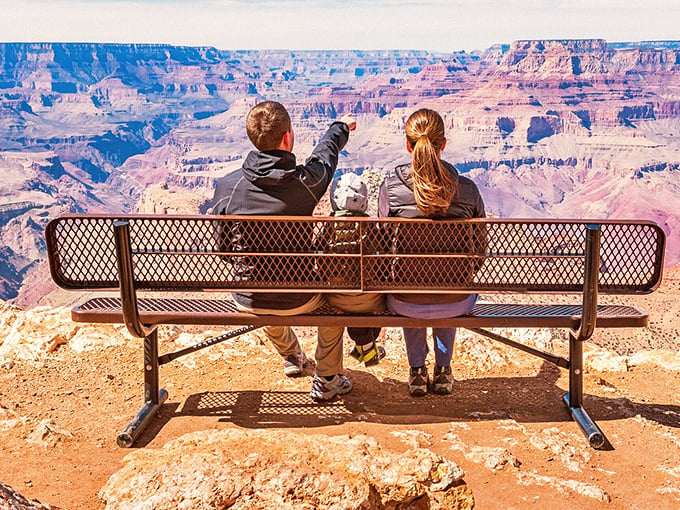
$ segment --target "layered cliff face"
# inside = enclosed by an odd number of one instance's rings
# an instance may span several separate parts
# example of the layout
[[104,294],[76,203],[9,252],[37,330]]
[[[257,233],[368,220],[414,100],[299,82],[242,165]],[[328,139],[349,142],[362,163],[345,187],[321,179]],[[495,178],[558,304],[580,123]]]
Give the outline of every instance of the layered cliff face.
[[602,40],[579,40],[575,41],[517,41],[507,48],[497,66],[480,73],[480,80],[473,89],[431,103],[446,116],[449,144],[445,155],[470,174],[480,185],[489,210],[495,214],[514,216],[645,218],[658,221],[670,235],[666,260],[670,265],[679,262],[677,229],[680,219],[675,209],[680,191],[677,178],[680,145],[676,136],[680,125],[677,115],[678,94],[673,91],[679,75],[677,43],[647,43],[610,46]]
[[[244,139],[243,119],[249,107],[264,97],[283,100],[308,96],[313,88],[322,91],[317,98],[292,108],[297,118],[333,118],[347,111],[379,116],[393,107],[389,100],[343,95],[343,90],[352,90],[353,84],[387,76],[387,81],[404,81],[443,57],[420,51],[361,52],[221,51],[211,48],[176,47],[164,45],[60,44],[0,44],[0,168],[3,172],[0,204],[2,249],[0,253],[0,296],[29,305],[35,294],[28,289],[18,296],[23,281],[36,281],[30,274],[45,255],[42,231],[49,218],[65,212],[103,211],[203,212],[216,174],[228,171],[230,161],[240,158],[249,148]],[[199,189],[197,200],[178,200],[176,205],[164,202]]]
[[619,78],[624,75],[646,74],[652,72],[677,71],[680,64],[680,49],[677,44],[667,44],[641,43],[637,45],[629,45],[609,46],[606,41],[599,39],[584,39],[580,40],[530,40],[513,42],[503,56],[499,66],[495,71],[500,74],[505,73],[540,78],[558,78],[580,77],[584,79],[595,79],[603,75]]
[[42,229],[49,218],[66,211],[206,212],[216,178],[236,169],[251,147],[245,135],[244,120],[249,108],[265,98],[285,102],[294,120],[298,160],[304,160],[331,120],[353,111],[360,123],[340,161],[340,168],[377,176],[408,157],[403,146],[403,120],[418,107],[431,107],[444,115],[449,143],[444,156],[479,183],[491,214],[500,216],[637,217],[658,220],[671,235],[666,259],[671,265],[680,261],[680,239],[675,238],[680,216],[677,211],[680,115],[680,42],[609,43],[598,40],[517,41],[478,53],[437,54],[419,51],[227,51],[159,45],[33,44],[0,44],[0,166],[4,179],[0,189],[1,249],[0,296],[30,305],[36,293],[27,288],[20,292],[22,282],[39,282],[44,249]]

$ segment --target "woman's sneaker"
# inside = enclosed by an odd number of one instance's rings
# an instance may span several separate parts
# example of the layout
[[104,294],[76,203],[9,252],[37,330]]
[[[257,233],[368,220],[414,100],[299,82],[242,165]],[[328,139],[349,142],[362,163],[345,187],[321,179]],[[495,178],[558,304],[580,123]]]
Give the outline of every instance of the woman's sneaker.
[[352,384],[349,378],[342,374],[337,374],[329,381],[320,375],[315,375],[312,382],[312,386],[310,392],[310,396],[317,401],[324,401],[329,400],[338,395],[346,394],[352,390]]
[[433,377],[432,389],[435,394],[449,394],[452,392],[454,380],[452,375],[450,366],[443,367],[435,366]]
[[307,359],[303,351],[301,351],[296,354],[291,354],[284,358],[284,374],[289,377],[293,377],[298,376],[303,374],[304,369]]
[[377,363],[387,355],[384,347],[373,342],[367,349],[366,346],[356,345],[354,347],[350,352],[350,356],[354,357],[357,361],[361,363],[363,362],[366,367],[379,364]]
[[408,384],[408,391],[411,396],[423,396],[427,394],[428,385],[429,381],[429,377],[425,365],[420,367],[411,367],[410,370]]

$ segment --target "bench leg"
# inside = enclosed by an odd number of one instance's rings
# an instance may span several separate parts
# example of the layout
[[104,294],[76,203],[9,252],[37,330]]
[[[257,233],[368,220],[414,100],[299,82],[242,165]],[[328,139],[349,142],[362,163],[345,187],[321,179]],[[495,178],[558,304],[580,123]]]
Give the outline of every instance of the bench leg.
[[601,448],[605,443],[605,438],[604,434],[590,417],[582,406],[583,396],[583,348],[582,341],[578,340],[574,335],[570,333],[569,356],[569,392],[563,396],[563,400],[571,414],[572,418],[576,421],[588,440],[589,444],[594,448]]
[[144,384],[145,402],[141,409],[125,428],[117,437],[117,445],[124,448],[130,447],[168,397],[167,391],[159,387],[158,337],[156,328],[144,340]]

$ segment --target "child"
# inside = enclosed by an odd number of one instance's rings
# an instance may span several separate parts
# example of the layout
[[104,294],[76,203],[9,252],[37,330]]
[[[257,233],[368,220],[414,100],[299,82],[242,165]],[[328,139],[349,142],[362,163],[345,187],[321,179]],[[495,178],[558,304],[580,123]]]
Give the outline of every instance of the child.
[[[345,173],[332,184],[330,199],[333,211],[331,215],[335,217],[346,217],[367,216],[368,195],[366,185],[359,176],[353,173]],[[347,331],[350,337],[356,343],[350,355],[366,366],[376,365],[385,355],[385,348],[375,343],[380,333],[382,328],[364,328],[348,327]],[[327,236],[328,243],[327,250],[334,253],[354,253],[353,247],[358,245],[359,238],[359,232],[356,224],[349,222],[339,222],[334,225],[333,231]],[[384,307],[382,295],[368,295],[367,299],[375,300],[376,313],[382,312]],[[337,299],[342,299],[342,295],[335,295]],[[345,272],[350,268],[346,268],[341,271]]]

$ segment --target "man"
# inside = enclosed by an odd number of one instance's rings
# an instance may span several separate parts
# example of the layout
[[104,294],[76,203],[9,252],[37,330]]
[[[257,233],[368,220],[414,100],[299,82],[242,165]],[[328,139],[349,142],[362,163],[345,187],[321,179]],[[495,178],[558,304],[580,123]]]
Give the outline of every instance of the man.
[[[289,114],[282,104],[272,101],[265,101],[254,106],[247,115],[246,124],[247,134],[256,149],[249,153],[240,169],[220,179],[217,183],[213,203],[213,214],[250,215],[279,215],[310,216],[331,182],[337,165],[339,152],[346,144],[350,131],[356,130],[356,121],[350,114],[331,124],[304,165],[297,165],[293,152],[294,136]],[[320,329],[318,347],[316,352],[317,370],[310,395],[317,400],[326,400],[351,391],[351,381],[342,374],[342,341],[334,336],[327,340]],[[234,300],[241,309],[261,315],[296,315],[310,312],[324,304],[323,294],[287,293],[234,293]],[[262,329],[284,359],[284,372],[288,377],[302,374],[306,358],[292,329],[284,326],[269,326]]]

